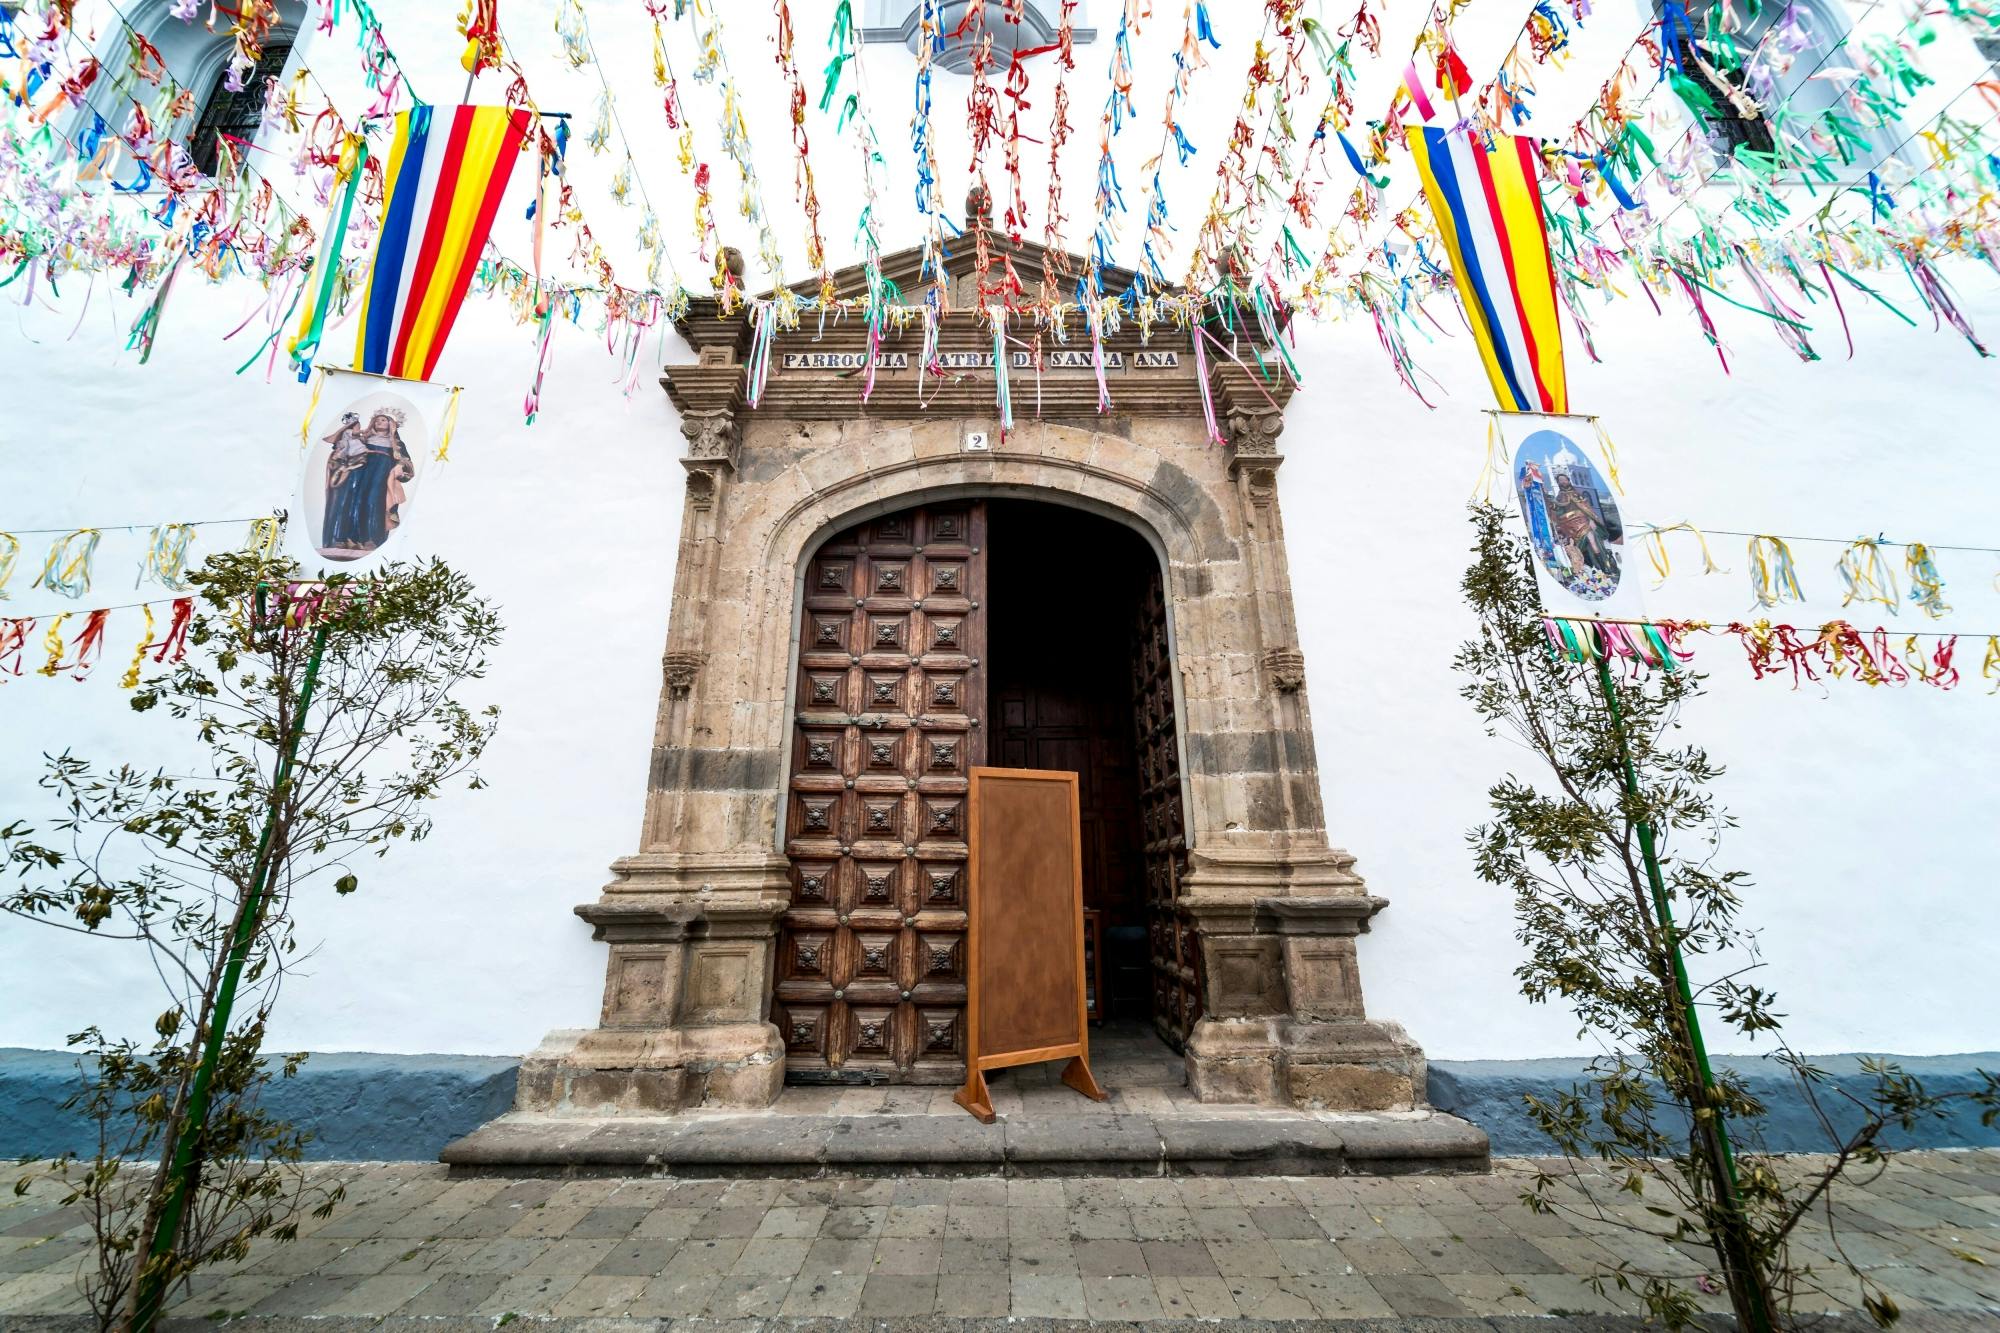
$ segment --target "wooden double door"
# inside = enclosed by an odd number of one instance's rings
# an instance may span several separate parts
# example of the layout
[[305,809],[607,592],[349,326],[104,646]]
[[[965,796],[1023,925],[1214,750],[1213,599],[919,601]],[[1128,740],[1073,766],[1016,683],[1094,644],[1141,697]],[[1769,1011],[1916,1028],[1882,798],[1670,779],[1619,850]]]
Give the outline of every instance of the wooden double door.
[[[1008,516],[1006,558],[1046,566],[1065,526],[1021,523],[1019,509],[975,499],[920,507],[874,518],[829,538],[808,563],[800,620],[791,773],[784,817],[792,900],[782,925],[772,1006],[792,1081],[956,1084],[963,1079],[966,1043],[968,788],[971,767],[1008,758],[997,741],[1015,730],[989,713],[990,535],[995,507]],[[1105,843],[1131,850],[1101,870],[1107,884],[1122,880],[1143,893],[1154,968],[1171,958],[1172,984],[1155,976],[1155,1022],[1172,1042],[1200,1008],[1171,919],[1175,871],[1166,863],[1182,853],[1177,745],[1158,570],[1145,551],[1150,570],[1113,604],[1087,610],[1130,632],[1127,642],[1092,646],[1094,662],[1119,676],[1118,718],[1094,708],[1091,721],[1129,737],[1138,763],[1119,775],[1131,792],[1116,815],[1138,826]],[[1010,608],[1002,622],[1016,643],[992,646],[998,651],[1062,654],[1052,639],[1020,632],[1026,606]],[[1004,677],[998,708],[1019,703]],[[1061,747],[1037,747],[1052,767]],[[1005,580],[1011,597],[1023,584]]]

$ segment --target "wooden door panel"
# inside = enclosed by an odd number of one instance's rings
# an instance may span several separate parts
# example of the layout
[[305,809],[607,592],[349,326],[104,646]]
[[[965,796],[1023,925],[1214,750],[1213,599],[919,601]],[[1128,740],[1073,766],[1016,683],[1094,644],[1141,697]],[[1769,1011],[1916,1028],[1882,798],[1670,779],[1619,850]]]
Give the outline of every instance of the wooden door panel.
[[1166,603],[1161,575],[1153,572],[1134,628],[1133,677],[1149,946],[1153,976],[1153,1020],[1156,1031],[1176,1050],[1182,1050],[1203,1009],[1201,966],[1193,923],[1178,905],[1178,880],[1185,863],[1186,845]]
[[963,1074],[965,798],[969,768],[983,761],[983,733],[974,711],[983,693],[984,507],[976,502],[918,508],[870,520],[828,539],[809,563],[800,626],[795,739],[785,828],[793,869],[791,906],[784,920],[774,1008],[792,1072],[801,1078],[956,1083]]

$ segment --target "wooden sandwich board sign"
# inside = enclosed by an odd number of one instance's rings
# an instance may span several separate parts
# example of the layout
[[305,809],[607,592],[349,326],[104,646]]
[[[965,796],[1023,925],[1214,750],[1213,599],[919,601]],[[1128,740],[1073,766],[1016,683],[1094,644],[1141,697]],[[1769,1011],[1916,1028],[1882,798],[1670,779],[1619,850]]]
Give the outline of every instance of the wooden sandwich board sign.
[[985,1123],[995,1120],[984,1071],[1069,1057],[1061,1079],[1087,1098],[1106,1100],[1088,1067],[1078,776],[1071,772],[975,767],[970,772],[967,1078],[954,1100]]

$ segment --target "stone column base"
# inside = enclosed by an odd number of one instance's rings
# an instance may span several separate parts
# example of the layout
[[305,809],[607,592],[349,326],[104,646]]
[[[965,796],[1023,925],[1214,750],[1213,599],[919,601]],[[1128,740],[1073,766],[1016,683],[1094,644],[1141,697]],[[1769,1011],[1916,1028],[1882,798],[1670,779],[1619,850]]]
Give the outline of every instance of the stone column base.
[[770,858],[650,856],[625,858],[601,900],[574,909],[610,947],[600,1027],[552,1032],[521,1066],[516,1108],[550,1115],[666,1114],[699,1106],[744,1109],[768,1107],[782,1090],[786,1064],[783,1040],[768,1018],[778,923],[787,905],[782,890],[773,891]]
[[783,1044],[775,1027],[766,1021],[695,1028],[630,1031],[600,1029],[552,1031],[521,1066],[517,1088],[517,1110],[550,1114],[602,1115],[622,1113],[665,1114],[700,1106],[751,1108],[770,1105],[782,1089],[785,1067]]
[[[1325,852],[1266,869],[1239,854],[1232,869],[1236,892],[1186,901],[1200,932],[1207,977],[1206,1014],[1192,1032],[1185,1056],[1191,1087],[1200,1100],[1345,1111],[1408,1111],[1426,1106],[1426,1065],[1422,1051],[1398,1025],[1367,1017],[1360,983],[1356,939],[1387,901],[1364,892],[1344,853]],[[1290,892],[1251,896],[1240,889],[1256,886],[1260,872],[1266,883]]]
[[1205,1019],[1197,1025],[1188,1043],[1186,1061],[1192,1090],[1201,1101],[1351,1111],[1409,1111],[1425,1106],[1426,1063],[1421,1049],[1396,1024],[1362,1019],[1304,1020],[1286,1014],[1259,1018]]

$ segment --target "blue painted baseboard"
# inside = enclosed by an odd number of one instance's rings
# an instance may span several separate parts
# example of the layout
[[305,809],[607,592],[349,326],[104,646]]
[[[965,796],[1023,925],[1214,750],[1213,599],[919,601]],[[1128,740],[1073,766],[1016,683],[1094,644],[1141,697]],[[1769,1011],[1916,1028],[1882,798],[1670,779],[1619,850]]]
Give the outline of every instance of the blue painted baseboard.
[[[273,1113],[315,1131],[307,1155],[320,1160],[435,1160],[444,1145],[513,1108],[518,1060],[501,1057],[335,1053],[311,1055],[293,1079],[275,1081],[267,1094]],[[1526,1114],[1523,1094],[1553,1095],[1581,1079],[1585,1062],[1575,1059],[1431,1061],[1427,1095],[1434,1106],[1476,1123],[1489,1134],[1495,1155],[1532,1155],[1554,1151]],[[0,1158],[45,1157],[88,1148],[93,1141],[88,1124],[63,1106],[78,1082],[76,1057],[68,1053],[0,1048]],[[1768,1060],[1724,1058],[1719,1063],[1740,1071],[1771,1109],[1762,1146],[1772,1152],[1824,1151],[1828,1140],[1782,1069]],[[1961,1105],[1952,1115],[1891,1139],[1892,1147],[2000,1147],[2000,1128],[1981,1127],[1977,1109]],[[1934,1092],[1978,1087],[1978,1069],[2000,1070],[2000,1052],[1938,1057],[1891,1057]],[[1863,1094],[1868,1086],[1856,1055],[1817,1057],[1835,1084]],[[1824,1105],[1837,1109],[1840,1097],[1828,1093]]]
[[[1526,1060],[1430,1061],[1427,1093],[1433,1106],[1471,1121],[1487,1131],[1495,1155],[1539,1155],[1556,1151],[1530,1118],[1522,1099],[1528,1093],[1546,1098],[1568,1089],[1585,1077],[1586,1060],[1555,1058]],[[1826,1133],[1785,1068],[1768,1059],[1721,1056],[1715,1063],[1742,1074],[1752,1091],[1768,1108],[1760,1150],[1779,1152],[1821,1152],[1832,1148]],[[1982,1127],[1979,1108],[1957,1101],[1950,1116],[1925,1122],[1913,1132],[1886,1135],[1886,1146],[1905,1148],[2000,1147],[2000,1127]],[[1934,1094],[1982,1087],[1977,1070],[2000,1071],[2000,1052],[1930,1057],[1878,1057],[1894,1061]],[[1812,1064],[1828,1073],[1831,1086],[1820,1089],[1820,1103],[1838,1129],[1848,1130],[1859,1123],[1859,1116],[1838,1093],[1841,1088],[1866,1099],[1873,1081],[1860,1070],[1861,1055],[1812,1056]]]
[[[328,1053],[311,1055],[292,1079],[275,1079],[266,1094],[266,1105],[275,1115],[315,1131],[306,1155],[317,1160],[435,1160],[444,1145],[513,1108],[518,1059],[500,1057]],[[68,1151],[95,1150],[90,1124],[62,1105],[78,1086],[78,1058],[71,1053],[0,1048],[0,1158],[49,1157]]]

